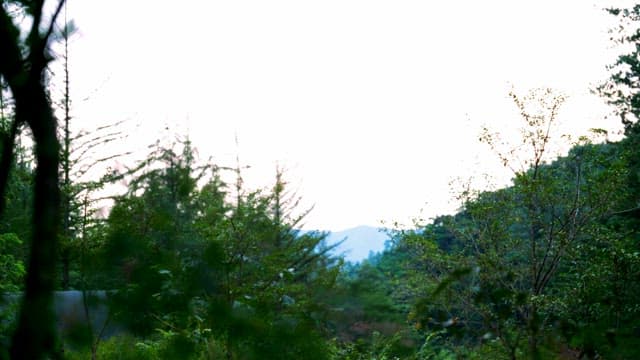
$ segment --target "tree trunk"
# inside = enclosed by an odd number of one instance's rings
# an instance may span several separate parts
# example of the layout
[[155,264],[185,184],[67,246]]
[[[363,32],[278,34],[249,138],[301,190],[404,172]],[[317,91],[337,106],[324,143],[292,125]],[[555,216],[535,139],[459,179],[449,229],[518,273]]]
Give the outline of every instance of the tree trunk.
[[55,320],[52,305],[53,292],[55,284],[58,227],[59,219],[59,199],[60,195],[58,181],[59,145],[56,133],[56,123],[43,86],[38,79],[32,77],[26,87],[20,91],[13,91],[16,104],[16,118],[25,120],[32,130],[35,142],[35,155],[37,164],[34,189],[33,231],[26,279],[25,292],[16,330],[13,337],[10,351],[12,359],[39,359],[44,354],[56,354],[56,341]]
[[[56,9],[51,16],[47,18],[48,26],[44,25],[43,16],[44,1],[20,2],[16,6],[24,5],[23,11],[30,16],[32,21],[30,34],[23,41],[20,36],[20,29],[16,26],[12,17],[14,13],[9,13],[4,6],[0,7],[0,74],[9,85],[15,104],[15,126],[26,124],[30,127],[35,143],[35,157],[37,165],[35,174],[34,195],[33,229],[25,283],[25,289],[17,325],[10,348],[11,359],[30,359],[57,358],[61,357],[56,348],[56,332],[53,308],[53,291],[55,287],[55,280],[60,202],[60,194],[58,174],[59,160],[59,143],[57,137],[57,124],[45,88],[45,70],[51,58],[47,47],[58,15],[64,4],[64,0],[59,0]],[[4,185],[8,175],[8,171],[0,171],[0,184]],[[2,164],[11,164],[11,158],[2,158]],[[11,155],[11,151],[3,151],[5,155]]]

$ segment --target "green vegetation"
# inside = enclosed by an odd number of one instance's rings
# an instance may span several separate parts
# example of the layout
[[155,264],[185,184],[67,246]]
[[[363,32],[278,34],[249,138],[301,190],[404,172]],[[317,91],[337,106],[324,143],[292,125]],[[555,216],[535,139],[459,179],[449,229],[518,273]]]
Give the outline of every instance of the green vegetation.
[[[198,160],[189,139],[153,146],[145,160],[123,172],[108,171],[96,180],[82,179],[88,168],[113,158],[88,159],[89,164],[74,171],[82,161],[83,145],[91,149],[114,139],[118,130],[82,142],[83,133],[73,137],[69,129],[69,93],[64,94],[64,129],[59,135],[43,75],[51,55],[48,47],[52,34],[67,39],[69,26],[58,31],[54,21],[65,1],[60,1],[54,17],[44,16],[41,1],[0,1],[0,188],[3,197],[0,207],[0,359],[460,359],[631,359],[640,358],[640,136],[638,91],[640,30],[640,7],[610,10],[622,23],[621,43],[635,46],[612,67],[613,75],[598,91],[619,111],[627,136],[617,143],[602,139],[603,130],[593,129],[591,134],[578,139],[567,154],[553,153],[551,144],[564,138],[554,130],[564,97],[548,89],[535,90],[525,96],[510,94],[522,120],[522,138],[506,142],[488,128],[479,137],[514,174],[510,186],[490,192],[467,189],[459,194],[459,212],[391,232],[392,242],[385,251],[357,264],[345,263],[325,241],[326,233],[299,231],[308,209],[298,209],[299,198],[289,190],[284,171],[276,168],[271,188],[246,189],[240,164],[231,169]],[[53,290],[81,290],[80,322],[73,318],[54,319]],[[127,187],[123,193],[112,197],[110,213],[102,218],[95,213],[95,193],[116,180]],[[26,15],[34,24],[27,37],[19,36],[17,21]],[[30,128],[35,146],[21,145],[22,128]]]

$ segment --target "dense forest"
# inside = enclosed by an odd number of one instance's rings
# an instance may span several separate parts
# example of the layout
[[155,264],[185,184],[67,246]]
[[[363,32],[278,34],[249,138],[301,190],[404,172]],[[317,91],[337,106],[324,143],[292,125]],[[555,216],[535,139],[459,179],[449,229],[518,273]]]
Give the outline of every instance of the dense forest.
[[[488,192],[465,186],[458,194],[459,212],[389,231],[392,240],[385,250],[358,264],[345,262],[326,241],[327,233],[300,230],[309,209],[299,208],[300,196],[290,189],[285,171],[275,168],[271,187],[253,190],[244,185],[242,163],[230,168],[201,159],[187,136],[176,136],[174,142],[152,144],[145,159],[127,167],[111,167],[123,154],[108,154],[108,144],[120,138],[119,124],[106,125],[90,132],[71,132],[67,41],[72,25],[58,26],[65,2],[45,11],[43,1],[0,1],[0,251],[0,359],[583,359],[640,359],[640,75],[640,7],[608,10],[622,25],[613,40],[628,49],[610,69],[611,77],[595,90],[610,104],[625,126],[625,137],[612,142],[604,130],[592,129],[590,134],[570,139],[555,131],[564,97],[552,89],[536,89],[525,95],[510,93],[521,123],[521,139],[505,139],[489,127],[478,136],[512,174],[511,185]],[[49,90],[52,78],[66,85],[61,98]],[[558,141],[570,144],[568,154],[553,151]],[[63,63],[61,74],[47,71],[52,61]],[[72,296],[77,296],[71,313],[63,309]]]

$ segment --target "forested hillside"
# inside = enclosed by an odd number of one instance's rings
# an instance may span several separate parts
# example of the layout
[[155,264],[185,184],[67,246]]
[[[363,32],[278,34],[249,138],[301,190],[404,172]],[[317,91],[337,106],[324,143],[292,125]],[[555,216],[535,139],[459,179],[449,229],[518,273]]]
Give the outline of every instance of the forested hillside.
[[[245,185],[241,162],[231,168],[197,156],[197,145],[178,133],[174,142],[150,144],[143,160],[116,167],[114,162],[127,154],[110,153],[107,145],[120,137],[119,124],[106,125],[90,133],[72,133],[68,87],[59,100],[49,89],[48,63],[55,60],[65,63],[62,82],[68,85],[67,52],[53,52],[51,42],[66,44],[72,25],[56,26],[64,2],[47,14],[39,1],[0,1],[0,192],[0,359],[535,359],[640,359],[640,53],[639,7],[609,10],[622,24],[616,40],[629,48],[611,68],[611,77],[596,89],[622,119],[625,136],[614,142],[602,128],[572,138],[556,131],[565,96],[551,89],[535,89],[526,94],[510,93],[520,124],[520,138],[507,138],[489,125],[478,137],[513,176],[509,186],[490,190],[460,186],[458,212],[390,231],[386,249],[355,265],[344,260],[322,232],[300,230],[311,209],[300,208],[300,197],[287,183],[295,174],[275,168],[270,186],[256,190]],[[76,296],[73,317],[64,309],[65,291]],[[19,24],[23,17],[31,18],[31,28],[25,37]]]

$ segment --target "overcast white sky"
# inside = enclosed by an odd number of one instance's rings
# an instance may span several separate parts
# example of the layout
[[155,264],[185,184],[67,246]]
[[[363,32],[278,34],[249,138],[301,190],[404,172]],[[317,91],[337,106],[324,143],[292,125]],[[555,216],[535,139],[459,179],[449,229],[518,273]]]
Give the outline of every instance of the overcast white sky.
[[[616,128],[618,119],[604,120],[608,108],[588,91],[606,77],[605,66],[615,59],[606,31],[615,22],[601,8],[621,2],[576,0],[445,1],[379,0],[265,1],[133,0],[89,1],[69,0],[69,14],[79,29],[71,46],[72,93],[76,123],[80,126],[129,119],[138,126],[126,146],[149,143],[163,134],[164,127],[189,135],[203,157],[211,156],[222,165],[233,165],[238,152],[242,162],[253,167],[246,175],[253,187],[271,183],[277,162],[289,170],[287,175],[307,205],[315,204],[306,227],[336,230],[362,224],[379,225],[381,220],[406,222],[414,216],[428,217],[454,210],[449,183],[452,179],[489,171],[501,177],[505,173],[477,140],[478,130],[484,123],[499,130],[519,120],[507,95],[512,86],[521,93],[535,86],[553,87],[570,96],[560,117],[578,134],[591,127]],[[237,133],[239,148],[233,142]]]

